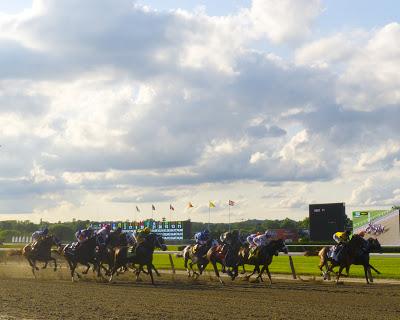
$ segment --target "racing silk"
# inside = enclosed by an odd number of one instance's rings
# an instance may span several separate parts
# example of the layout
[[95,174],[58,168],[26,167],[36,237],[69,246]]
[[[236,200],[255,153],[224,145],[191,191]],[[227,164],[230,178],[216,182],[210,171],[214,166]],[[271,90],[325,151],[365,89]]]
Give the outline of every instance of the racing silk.
[[135,240],[138,245],[142,243],[146,240],[146,236],[150,233],[143,230],[139,230],[141,231],[138,231],[134,234]]
[[92,233],[92,230],[88,229],[81,229],[83,230],[78,230],[75,234],[76,240],[77,238],[78,243],[82,243],[84,242],[91,237]]
[[220,240],[223,244],[227,244],[232,245],[232,244],[240,242],[239,237],[239,235],[234,233],[234,231],[232,232],[226,232],[222,234],[221,233]]
[[107,245],[110,235],[110,231],[104,227],[103,228],[97,231],[96,236],[98,244],[99,244],[103,246]]
[[208,238],[204,232],[199,232],[197,233],[196,233],[194,237],[196,244],[203,245],[207,243],[208,239]]
[[134,246],[135,244],[136,246],[136,240],[134,235],[133,232],[127,232],[126,234],[126,238],[128,245]]
[[334,238],[335,242],[339,243],[343,243],[348,241],[349,240],[345,232],[337,232],[333,235],[333,240]]
[[261,234],[263,235],[259,235],[255,237],[254,236],[253,243],[254,243],[256,247],[264,246],[268,244],[270,241],[271,240],[269,236],[265,234]]
[[37,230],[39,231],[35,231],[32,235],[32,241],[36,241],[41,237],[45,235],[45,233],[41,230]]
[[246,240],[251,248],[254,247],[256,247],[256,243],[255,245],[254,240],[257,236],[257,234],[250,234],[246,239]]

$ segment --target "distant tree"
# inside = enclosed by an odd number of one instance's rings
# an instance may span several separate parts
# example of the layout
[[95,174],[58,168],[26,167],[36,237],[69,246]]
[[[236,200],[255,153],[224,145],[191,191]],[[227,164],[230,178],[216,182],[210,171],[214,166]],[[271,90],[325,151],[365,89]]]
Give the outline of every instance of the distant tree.
[[74,230],[69,226],[68,226],[61,224],[57,224],[49,227],[49,231],[52,235],[53,234],[62,241],[69,241],[73,240],[74,236]]

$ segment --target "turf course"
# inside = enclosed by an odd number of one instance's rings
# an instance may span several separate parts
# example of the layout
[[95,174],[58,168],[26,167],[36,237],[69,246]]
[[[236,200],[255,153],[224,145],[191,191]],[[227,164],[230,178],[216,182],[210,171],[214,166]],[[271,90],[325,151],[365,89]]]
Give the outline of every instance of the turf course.
[[[381,272],[381,276],[373,273],[374,278],[381,278],[400,279],[400,258],[384,257],[377,257],[373,256],[371,259],[371,264]],[[296,273],[299,275],[312,275],[319,276],[320,274],[318,267],[319,261],[319,257],[313,256],[310,257],[306,256],[297,256],[292,257]],[[289,259],[286,255],[281,255],[274,258],[270,268],[271,273],[280,274],[291,274]],[[167,254],[155,254],[153,262],[156,267],[160,269],[171,269],[169,258]],[[363,267],[352,265],[350,271],[350,277],[364,277]],[[172,255],[175,269],[180,270],[184,270],[184,262],[183,258],[178,258]],[[246,266],[247,271],[252,270],[252,266]],[[212,266],[210,264],[206,269],[212,271]]]

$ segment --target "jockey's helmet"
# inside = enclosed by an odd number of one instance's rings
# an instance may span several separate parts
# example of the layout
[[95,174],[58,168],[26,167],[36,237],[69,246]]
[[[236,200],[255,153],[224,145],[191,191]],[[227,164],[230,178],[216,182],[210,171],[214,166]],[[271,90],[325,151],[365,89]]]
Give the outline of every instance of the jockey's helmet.
[[43,229],[42,233],[45,235],[47,235],[49,231],[47,226]]
[[206,230],[203,230],[203,234],[207,236],[211,233],[210,232],[208,229],[204,229]]
[[144,233],[149,234],[151,231],[149,227],[145,227],[143,230]]
[[265,236],[269,238],[270,237],[272,237],[272,235],[271,231],[267,229],[264,234],[265,234]]
[[111,229],[111,225],[110,224],[106,224],[105,227],[106,230],[110,231]]

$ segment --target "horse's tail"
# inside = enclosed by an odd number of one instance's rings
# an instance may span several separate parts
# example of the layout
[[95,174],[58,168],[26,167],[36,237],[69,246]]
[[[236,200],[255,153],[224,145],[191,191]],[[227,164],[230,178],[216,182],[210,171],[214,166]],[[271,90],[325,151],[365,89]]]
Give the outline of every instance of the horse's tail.
[[8,251],[7,255],[10,256],[22,256],[23,252],[23,249],[16,249]]
[[177,253],[176,252],[176,257],[180,258],[184,258],[186,256],[187,252],[190,247],[190,245],[187,246],[181,251]]
[[327,254],[329,249],[329,247],[323,247],[318,253],[319,258],[320,256],[320,262],[319,267],[322,271],[321,267],[322,268],[325,264],[326,266],[328,258]]

